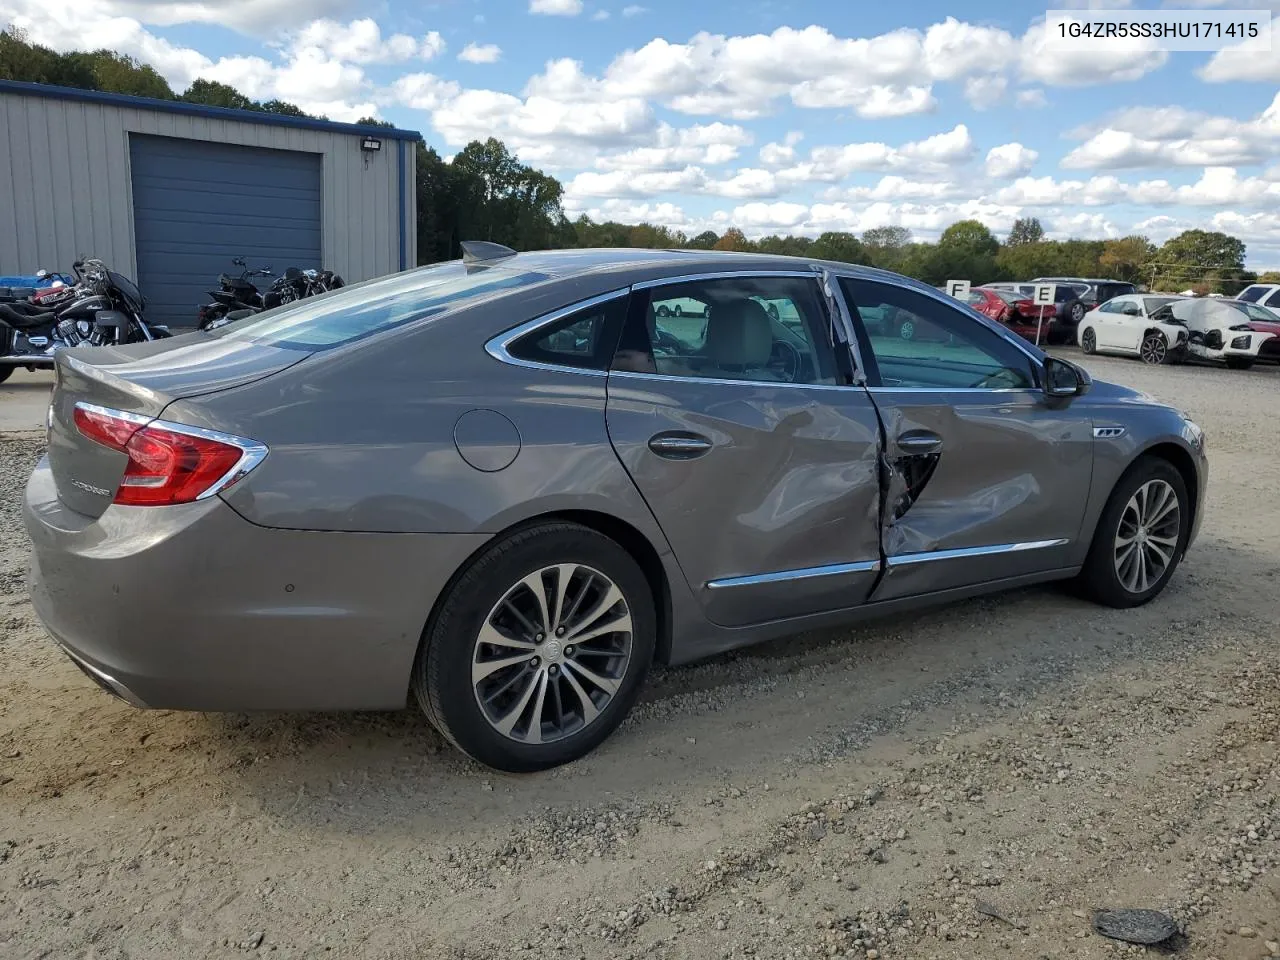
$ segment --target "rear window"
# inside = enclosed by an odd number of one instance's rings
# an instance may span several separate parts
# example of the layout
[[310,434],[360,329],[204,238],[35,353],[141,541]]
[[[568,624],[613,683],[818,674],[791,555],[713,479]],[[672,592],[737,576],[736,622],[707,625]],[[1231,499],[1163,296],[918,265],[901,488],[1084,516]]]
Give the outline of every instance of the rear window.
[[1099,301],[1105,301],[1118,296],[1130,295],[1136,292],[1134,285],[1129,283],[1113,282],[1111,283],[1102,283],[1097,285],[1097,296]]
[[1251,285],[1243,290],[1239,295],[1237,299],[1248,302],[1258,302],[1269,289],[1267,286]]
[[549,279],[548,275],[534,272],[518,272],[492,267],[470,267],[454,262],[429,267],[343,288],[335,292],[297,302],[240,320],[217,331],[230,339],[240,339],[283,347],[315,351],[335,348],[409,322],[449,311],[500,292],[534,284]]

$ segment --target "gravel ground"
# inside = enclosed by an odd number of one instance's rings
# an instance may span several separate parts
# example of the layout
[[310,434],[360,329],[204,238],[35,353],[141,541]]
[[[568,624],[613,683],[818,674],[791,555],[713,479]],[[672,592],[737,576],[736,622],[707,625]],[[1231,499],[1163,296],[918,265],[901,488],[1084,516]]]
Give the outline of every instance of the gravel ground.
[[931,958],[1091,958],[1143,952],[1098,937],[1089,924],[1095,907],[1164,909],[1180,924],[1179,956],[1228,960],[1280,956],[1280,645],[1280,496],[1280,370],[1233,372],[1090,358],[1092,373],[1174,399],[1208,431],[1213,475],[1202,537],[1161,599],[1137,612],[1097,609],[1053,588],[1026,590],[844,631],[799,637],[654,676],[634,717],[598,752],[580,763],[537,777],[500,776],[461,759],[415,714],[229,716],[137,711],[102,694],[50,647],[24,595],[26,548],[16,501],[39,446],[28,439],[0,444],[0,829],[0,956],[114,958],[290,957]]

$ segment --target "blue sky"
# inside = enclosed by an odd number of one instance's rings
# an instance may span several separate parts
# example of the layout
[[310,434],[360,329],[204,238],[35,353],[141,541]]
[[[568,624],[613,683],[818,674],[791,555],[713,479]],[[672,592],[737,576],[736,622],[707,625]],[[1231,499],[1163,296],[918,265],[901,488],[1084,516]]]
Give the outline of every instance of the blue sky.
[[[1142,231],[1158,241],[1189,226],[1225,230],[1246,239],[1253,268],[1280,267],[1280,44],[1254,43],[1222,51],[1166,53],[1135,43],[1121,49],[1044,50],[1043,11],[1027,4],[978,0],[868,3],[762,0],[447,0],[369,4],[333,0],[0,0],[0,22],[17,22],[37,40],[62,49],[107,45],[153,63],[180,90],[198,75],[225,81],[258,98],[281,97],[338,120],[373,114],[420,132],[445,156],[475,137],[499,136],[522,158],[562,179],[569,214],[664,223],[691,233],[736,225],[752,236],[902,224],[925,240],[956,219],[975,216],[1002,234],[1016,216],[1038,215],[1052,236],[1107,237]],[[1279,0],[1229,5],[1280,8]]]

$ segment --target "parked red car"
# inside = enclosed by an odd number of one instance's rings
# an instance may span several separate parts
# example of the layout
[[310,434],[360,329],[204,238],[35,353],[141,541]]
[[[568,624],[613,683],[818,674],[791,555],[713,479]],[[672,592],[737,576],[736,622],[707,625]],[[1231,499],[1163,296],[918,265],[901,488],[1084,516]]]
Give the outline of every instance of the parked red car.
[[[1013,332],[1033,342],[1037,340],[1037,327],[1041,322],[1040,308],[1030,299],[1013,292],[977,287],[970,290],[968,303],[979,312],[992,319],[1007,325]],[[1045,306],[1043,317],[1043,324],[1040,328],[1040,343],[1047,343],[1051,341],[1054,330],[1055,306]]]
[[1275,334],[1272,338],[1264,342],[1259,350],[1258,360],[1262,362],[1280,363],[1280,312],[1275,308],[1265,307],[1255,303],[1237,299],[1233,302],[1241,305],[1248,317],[1247,324],[1249,328],[1257,332]]

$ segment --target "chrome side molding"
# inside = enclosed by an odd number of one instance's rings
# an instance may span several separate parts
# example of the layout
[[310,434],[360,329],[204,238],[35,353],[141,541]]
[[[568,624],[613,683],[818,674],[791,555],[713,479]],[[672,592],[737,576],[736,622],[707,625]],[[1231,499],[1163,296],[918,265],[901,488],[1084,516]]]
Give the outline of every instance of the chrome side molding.
[[707,582],[706,587],[713,590],[725,588],[757,585],[842,575],[856,573],[867,573],[878,572],[881,565],[878,560],[817,566],[752,575],[718,579]]
[[904,566],[940,560],[964,559],[1028,551],[1063,546],[1071,542],[1066,538],[973,547],[906,554],[887,558],[889,569],[899,566]]

